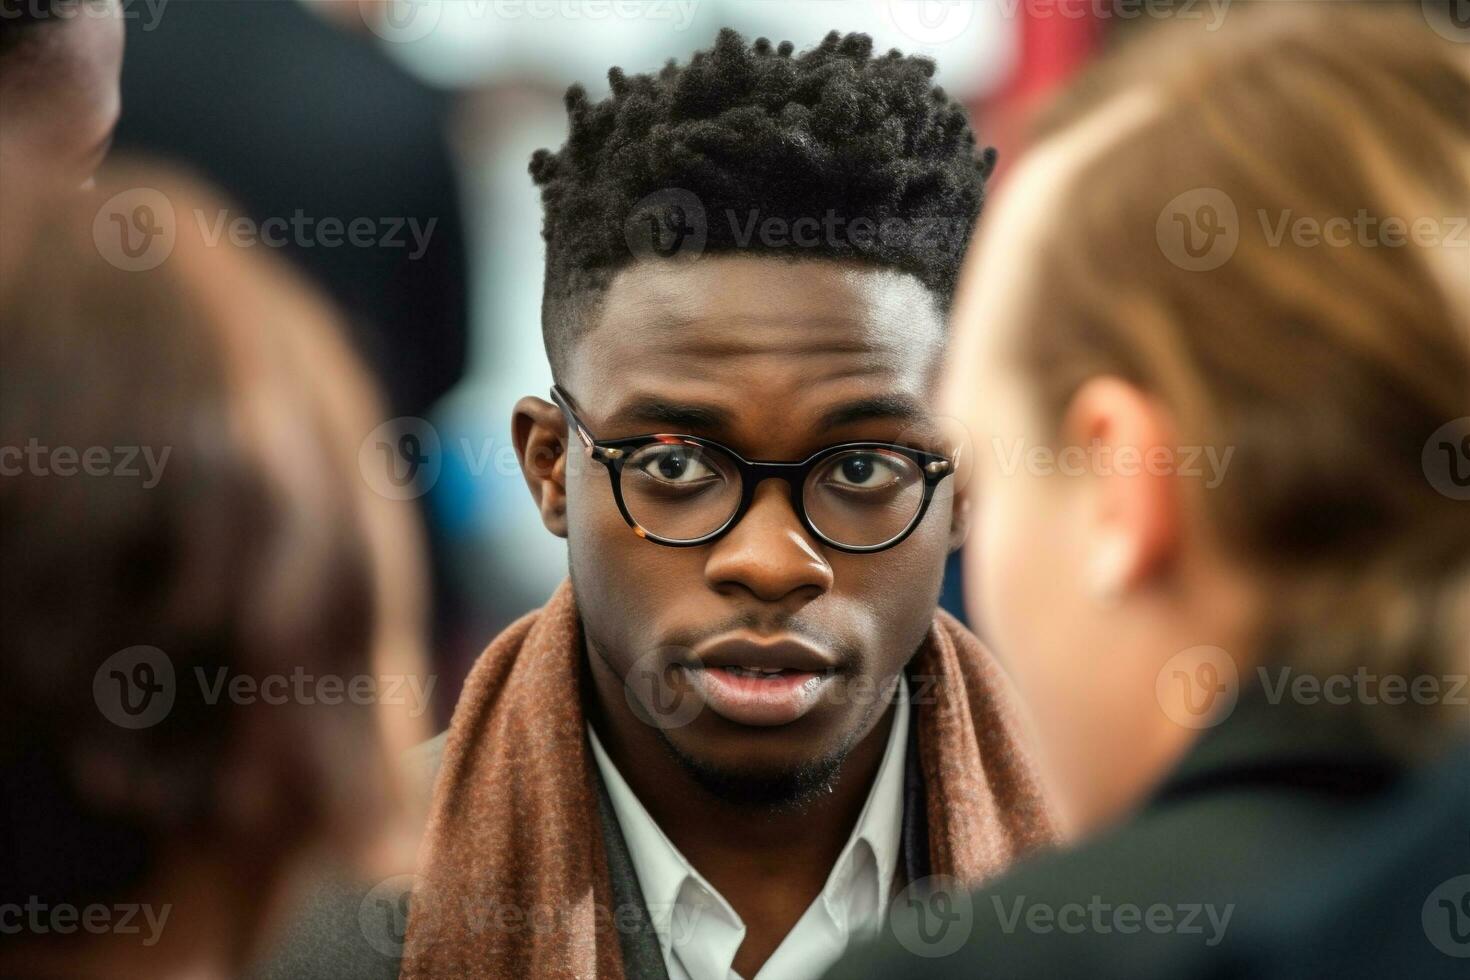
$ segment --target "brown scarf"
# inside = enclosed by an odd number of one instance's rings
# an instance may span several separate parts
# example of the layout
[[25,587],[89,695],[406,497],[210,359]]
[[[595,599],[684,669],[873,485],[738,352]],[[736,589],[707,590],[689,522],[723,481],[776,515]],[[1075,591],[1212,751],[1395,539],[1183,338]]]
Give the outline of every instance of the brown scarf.
[[[403,978],[623,978],[619,933],[598,813],[598,791],[580,698],[583,650],[578,615],[569,581],[560,587],[545,607],[520,619],[495,640],[470,671],[450,728],[430,810],[403,957]],[[941,611],[910,667],[911,678],[934,678],[928,692],[913,684],[920,764],[926,789],[930,869],[974,887],[1005,869],[1019,854],[1054,840],[1053,824],[1026,752],[1006,678],[987,650],[958,622]]]

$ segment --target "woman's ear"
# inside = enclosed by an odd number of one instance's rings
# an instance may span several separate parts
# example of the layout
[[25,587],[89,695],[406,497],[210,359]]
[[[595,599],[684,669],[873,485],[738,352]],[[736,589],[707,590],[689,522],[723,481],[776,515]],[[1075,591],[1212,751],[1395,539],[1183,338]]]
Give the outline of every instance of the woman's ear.
[[1091,461],[1088,474],[1091,493],[1089,534],[1094,592],[1112,602],[1171,564],[1178,551],[1181,519],[1172,422],[1162,406],[1132,384],[1116,377],[1103,376],[1086,381],[1072,398],[1063,420],[1063,439],[1066,445],[1085,447]]
[[513,410],[512,433],[516,454],[529,491],[538,508],[544,525],[551,533],[563,538],[567,537],[566,503],[566,474],[568,435],[566,421],[559,407],[543,399],[527,396],[519,400]]

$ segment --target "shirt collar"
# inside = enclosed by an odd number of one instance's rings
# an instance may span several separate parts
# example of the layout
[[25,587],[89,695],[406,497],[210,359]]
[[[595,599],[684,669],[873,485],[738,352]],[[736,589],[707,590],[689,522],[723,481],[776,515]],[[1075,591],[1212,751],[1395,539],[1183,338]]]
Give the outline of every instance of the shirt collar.
[[687,879],[703,880],[653,820],[621,775],[589,723],[587,728],[590,745],[627,847],[650,916],[664,946],[669,946],[668,917],[677,902]]
[[[876,777],[850,838],[834,864],[819,898],[834,921],[845,929],[880,926],[892,890],[900,848],[904,801],[903,786],[909,727],[909,695],[906,679],[900,673],[892,726]],[[682,855],[648,813],[612,762],[589,722],[588,739],[626,843],[650,915],[666,956],[675,933],[686,927],[677,917],[714,914],[726,920],[743,938],[744,924],[724,899]],[[702,908],[691,907],[705,895],[713,898]]]
[[[904,776],[909,728],[909,697],[906,679],[900,673],[892,726],[874,783],[849,839],[834,865],[821,896],[834,920],[841,922],[849,913],[841,910],[855,887],[871,891],[871,896],[851,896],[853,900],[870,897],[879,918],[891,895],[900,851],[904,803]],[[864,875],[869,859],[876,874],[866,883],[857,880]]]

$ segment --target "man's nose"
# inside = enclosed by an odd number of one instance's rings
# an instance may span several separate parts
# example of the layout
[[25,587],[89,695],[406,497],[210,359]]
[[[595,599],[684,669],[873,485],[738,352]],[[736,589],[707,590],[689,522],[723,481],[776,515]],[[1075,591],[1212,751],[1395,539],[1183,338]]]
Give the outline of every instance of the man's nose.
[[781,480],[765,480],[757,489],[750,509],[730,532],[712,545],[706,565],[706,580],[717,592],[739,587],[764,601],[774,602],[796,593],[810,593],[803,598],[813,598],[832,589],[833,572],[816,540],[803,527],[791,503],[788,485]]

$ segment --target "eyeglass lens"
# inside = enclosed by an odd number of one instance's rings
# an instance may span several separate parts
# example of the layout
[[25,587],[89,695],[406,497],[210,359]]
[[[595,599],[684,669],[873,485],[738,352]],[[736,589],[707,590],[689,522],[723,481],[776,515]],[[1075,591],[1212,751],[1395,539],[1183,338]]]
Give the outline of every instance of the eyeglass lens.
[[[621,492],[631,518],[653,536],[674,541],[697,540],[725,526],[738,508],[742,497],[741,474],[733,459],[718,450],[690,442],[668,441],[646,445],[633,453],[622,468]],[[919,464],[902,454],[873,447],[840,452],[823,460],[806,478],[801,496],[810,522],[828,540],[851,547],[872,547],[893,539],[907,529],[923,505],[924,478]]]

